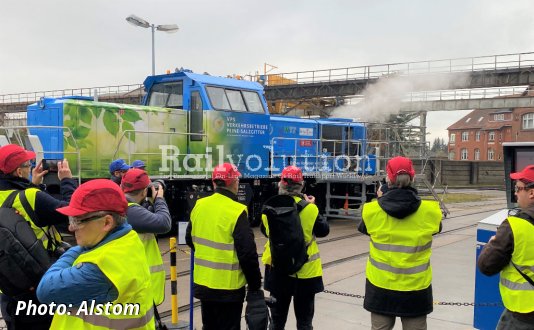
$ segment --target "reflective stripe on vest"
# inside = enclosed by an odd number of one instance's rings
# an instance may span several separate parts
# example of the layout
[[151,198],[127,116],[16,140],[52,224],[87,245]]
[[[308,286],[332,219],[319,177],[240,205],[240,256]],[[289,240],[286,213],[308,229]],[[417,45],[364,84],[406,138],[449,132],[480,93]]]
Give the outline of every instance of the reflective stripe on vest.
[[[114,305],[128,306],[130,304],[139,304],[139,315],[93,315],[88,315],[80,310],[79,316],[74,313],[61,315],[55,314],[50,329],[154,329],[155,325],[153,314],[153,299],[148,268],[143,246],[136,232],[132,230],[125,235],[82,254],[74,261],[73,267],[80,263],[88,262],[96,265],[112,283],[118,291],[118,298],[110,303]],[[86,305],[91,307],[91,301]]]
[[[527,282],[510,262],[501,272],[499,287],[504,306],[511,311],[521,313],[527,313],[534,312],[534,286]],[[524,274],[534,280],[534,225],[527,220],[509,215],[508,220],[513,234],[514,244],[514,248],[511,260]]]
[[[50,236],[54,235],[54,236],[59,243],[61,241],[61,237],[57,231],[54,226],[49,226],[39,227],[31,220],[29,216],[24,209],[20,200],[20,196],[17,195],[13,203],[12,207],[18,211],[26,220],[30,225],[35,234],[37,239],[43,242],[43,246],[47,249],[48,241],[48,237],[44,234],[45,230]],[[35,211],[35,205],[36,195],[40,190],[36,188],[29,188],[24,191],[26,197],[31,208]],[[0,206],[7,198],[14,190],[5,190],[0,192]],[[50,250],[55,250],[56,246],[52,246]]]
[[[317,206],[313,204],[308,204],[299,214],[303,230],[305,242],[308,246],[307,248],[308,260],[296,274],[290,276],[304,279],[322,276],[322,265],[318,246],[314,235],[313,234],[313,228],[319,212]],[[262,257],[262,262],[266,265],[271,265],[271,254],[268,240],[265,245]],[[263,213],[262,216],[262,220],[263,224],[266,229],[267,237],[269,234],[269,230],[267,218]],[[297,203],[302,199],[293,195],[296,203]]]
[[442,216],[438,203],[433,201],[423,201],[417,211],[403,219],[397,219],[384,212],[376,200],[363,205],[362,217],[371,238],[369,245],[370,251],[366,269],[367,279],[375,286],[386,289],[400,291],[410,291],[426,289],[431,283],[432,277],[432,269],[430,263],[432,240],[432,235],[439,231],[439,226]]
[[196,204],[191,213],[191,234],[195,250],[194,283],[214,289],[234,290],[242,287],[247,283],[240,266],[234,246],[233,233],[239,216],[246,210],[246,206],[231,199],[219,193],[214,193],[213,195],[197,200]]
[[[151,276],[151,281],[155,305],[160,305],[164,301],[165,295],[165,276],[166,276],[160,249],[159,248],[156,237],[153,233],[137,233],[144,247],[145,253]],[[128,207],[143,207],[137,203],[129,202]]]

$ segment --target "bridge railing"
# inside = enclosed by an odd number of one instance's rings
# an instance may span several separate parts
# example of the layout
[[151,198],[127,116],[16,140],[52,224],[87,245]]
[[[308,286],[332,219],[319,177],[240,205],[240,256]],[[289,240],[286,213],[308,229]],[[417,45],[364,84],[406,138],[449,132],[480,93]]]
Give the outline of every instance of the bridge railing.
[[283,85],[306,84],[365,79],[375,79],[383,76],[398,75],[412,75],[434,73],[471,72],[480,71],[490,71],[534,67],[534,52],[509,54],[473,57],[426,61],[421,61],[352,67],[282,73],[250,76],[250,80],[262,82],[265,86],[278,86]]
[[534,96],[534,90],[531,90],[524,86],[515,86],[511,87],[483,88],[467,89],[445,90],[431,91],[413,92],[406,94],[402,101],[406,102],[441,101],[459,100],[482,99],[503,97],[522,96]]
[[67,89],[32,92],[16,93],[0,95],[0,104],[34,103],[43,97],[48,97],[55,98],[67,96],[93,96],[98,95],[101,97],[108,97],[114,95],[125,95],[132,92],[143,91],[143,84],[132,84],[128,85],[122,85],[98,87]]

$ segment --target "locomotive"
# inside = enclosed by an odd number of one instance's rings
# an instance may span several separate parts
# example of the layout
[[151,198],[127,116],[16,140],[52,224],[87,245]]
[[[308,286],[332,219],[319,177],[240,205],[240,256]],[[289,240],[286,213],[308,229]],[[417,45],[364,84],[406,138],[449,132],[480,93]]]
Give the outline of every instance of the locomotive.
[[[321,212],[328,217],[354,217],[347,206],[354,209],[375,195],[377,184],[384,176],[380,169],[379,148],[368,141],[366,124],[343,118],[302,118],[269,114],[262,84],[256,82],[194,73],[186,69],[173,73],[151,76],[144,81],[145,95],[141,105],[121,104],[94,101],[91,97],[44,98],[27,107],[27,139],[38,154],[53,169],[56,161],[67,157],[75,175],[82,181],[109,176],[108,166],[113,159],[122,158],[129,163],[136,159],[144,160],[150,178],[165,180],[166,196],[174,222],[187,221],[189,211],[197,198],[211,193],[211,170],[221,162],[230,162],[237,166],[241,174],[239,200],[247,205],[252,223],[258,223],[262,202],[277,192],[276,183],[283,168],[288,165],[295,165],[302,168],[306,183],[306,193],[314,195]],[[53,176],[49,176],[49,186],[54,186]]]

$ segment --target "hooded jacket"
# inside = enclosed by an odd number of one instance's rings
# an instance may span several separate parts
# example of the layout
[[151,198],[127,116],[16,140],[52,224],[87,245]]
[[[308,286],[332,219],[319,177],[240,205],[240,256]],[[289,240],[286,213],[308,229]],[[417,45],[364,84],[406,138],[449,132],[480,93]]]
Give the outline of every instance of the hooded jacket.
[[[432,285],[424,289],[413,291],[398,291],[381,288],[374,285],[367,279],[364,304],[364,308],[370,312],[388,315],[406,317],[415,317],[425,315],[431,313],[433,309],[432,300]],[[421,199],[418,195],[417,190],[411,187],[403,188],[391,188],[378,199],[378,203],[381,209],[390,216],[395,218],[401,220],[418,211],[421,204]],[[358,230],[364,234],[369,235],[364,222],[362,221],[359,226]],[[443,228],[440,222],[439,231]]]

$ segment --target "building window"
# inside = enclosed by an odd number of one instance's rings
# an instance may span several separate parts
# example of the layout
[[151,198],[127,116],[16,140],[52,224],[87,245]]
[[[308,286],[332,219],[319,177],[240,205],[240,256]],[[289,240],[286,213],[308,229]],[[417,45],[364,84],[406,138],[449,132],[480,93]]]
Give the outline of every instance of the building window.
[[494,116],[494,120],[497,121],[504,121],[504,114],[495,114]]
[[527,113],[529,114],[524,114],[522,117],[522,129],[534,129],[534,113]]
[[476,148],[478,149],[475,149],[474,154],[474,160],[480,160],[480,149]]
[[449,160],[455,160],[455,153],[456,152],[453,151],[449,152]]
[[490,131],[488,135],[488,141],[490,141],[491,142],[495,140],[495,133],[494,131]]
[[476,141],[480,141],[480,137],[481,133],[482,132],[478,131],[476,133]]
[[450,143],[455,143],[455,135],[453,132],[450,136]]
[[469,132],[462,132],[462,141],[468,141],[469,137]]
[[489,150],[488,148],[488,160],[494,160],[494,150],[490,148]]
[[462,148],[464,149],[461,149],[461,160],[468,160],[468,150],[466,148]]

